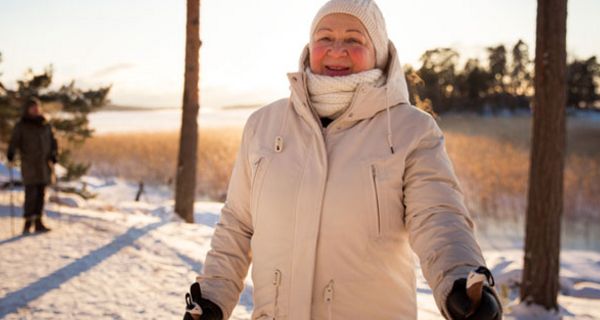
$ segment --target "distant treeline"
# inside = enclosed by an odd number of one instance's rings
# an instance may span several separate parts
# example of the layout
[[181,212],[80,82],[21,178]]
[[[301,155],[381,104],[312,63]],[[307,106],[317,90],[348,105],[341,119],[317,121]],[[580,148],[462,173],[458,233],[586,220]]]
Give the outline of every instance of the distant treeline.
[[[451,111],[485,113],[494,113],[529,109],[534,91],[534,61],[530,59],[529,46],[520,39],[510,50],[503,45],[487,48],[487,61],[471,58],[467,59],[463,66],[459,66],[459,53],[453,48],[438,48],[426,51],[421,57],[422,66],[416,70],[411,65],[405,66],[411,94],[411,102],[421,108],[439,113]],[[595,56],[585,59],[570,59],[567,70],[568,108],[577,109],[600,110],[600,99],[597,88],[600,82],[600,67]]]

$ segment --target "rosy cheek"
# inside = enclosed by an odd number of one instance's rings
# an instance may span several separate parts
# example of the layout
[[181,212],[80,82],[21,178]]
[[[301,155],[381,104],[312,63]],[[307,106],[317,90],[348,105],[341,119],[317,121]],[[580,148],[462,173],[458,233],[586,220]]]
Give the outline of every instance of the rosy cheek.
[[321,70],[320,71],[322,64],[323,58],[325,57],[327,52],[327,48],[324,46],[313,45],[312,47],[311,45],[310,56],[310,62],[311,70],[314,72],[320,72]]
[[348,50],[350,57],[354,65],[355,72],[359,69],[362,71],[367,70],[371,68],[371,61],[374,59],[368,49],[360,47],[355,47]]

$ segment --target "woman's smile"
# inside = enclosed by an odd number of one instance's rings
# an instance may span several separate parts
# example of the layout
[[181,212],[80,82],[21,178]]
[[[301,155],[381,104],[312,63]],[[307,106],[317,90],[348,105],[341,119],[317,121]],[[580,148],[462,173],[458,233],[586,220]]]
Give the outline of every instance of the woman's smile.
[[327,76],[345,76],[351,74],[352,74],[352,72],[351,68],[346,66],[332,65],[325,65],[324,71],[323,74]]

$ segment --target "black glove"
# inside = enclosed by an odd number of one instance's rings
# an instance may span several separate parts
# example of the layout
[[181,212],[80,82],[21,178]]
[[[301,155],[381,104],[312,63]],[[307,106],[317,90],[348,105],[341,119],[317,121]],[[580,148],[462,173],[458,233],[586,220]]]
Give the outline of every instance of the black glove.
[[498,320],[502,319],[502,308],[500,303],[490,287],[484,285],[479,307],[471,313],[472,302],[467,294],[466,287],[467,279],[462,278],[455,281],[452,289],[446,301],[446,305],[451,319],[456,320]]
[[207,299],[202,298],[200,285],[196,282],[191,285],[190,289],[190,293],[186,293],[186,312],[183,319],[186,320],[195,320],[192,316],[190,312],[194,308],[196,303],[202,310],[202,314],[198,319],[205,320],[223,320],[223,315],[222,311],[218,305]]
[[8,162],[13,162],[15,154],[12,152],[8,152],[7,154],[7,158]]

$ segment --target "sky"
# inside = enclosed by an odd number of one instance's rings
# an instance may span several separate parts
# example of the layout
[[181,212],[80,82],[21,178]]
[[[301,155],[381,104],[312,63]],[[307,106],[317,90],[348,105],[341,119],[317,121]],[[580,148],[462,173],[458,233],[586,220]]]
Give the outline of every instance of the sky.
[[[54,72],[53,87],[74,80],[82,89],[113,85],[109,98],[116,105],[155,107],[180,107],[183,87],[185,36],[185,0],[0,0],[0,81],[12,88],[28,69],[38,72],[52,64]],[[289,95],[286,73],[297,71],[300,51],[308,41],[311,20],[325,0],[208,0],[201,3],[201,107],[212,108],[242,104],[262,104]],[[485,47],[501,44],[511,46],[522,38],[534,53],[536,0],[377,0],[386,19],[389,37],[396,45],[401,61],[418,67],[421,54],[426,50],[438,47],[454,47],[464,58],[482,56]],[[567,49],[570,57],[583,58],[600,55],[600,24],[597,17],[600,12],[600,0],[568,0]]]

